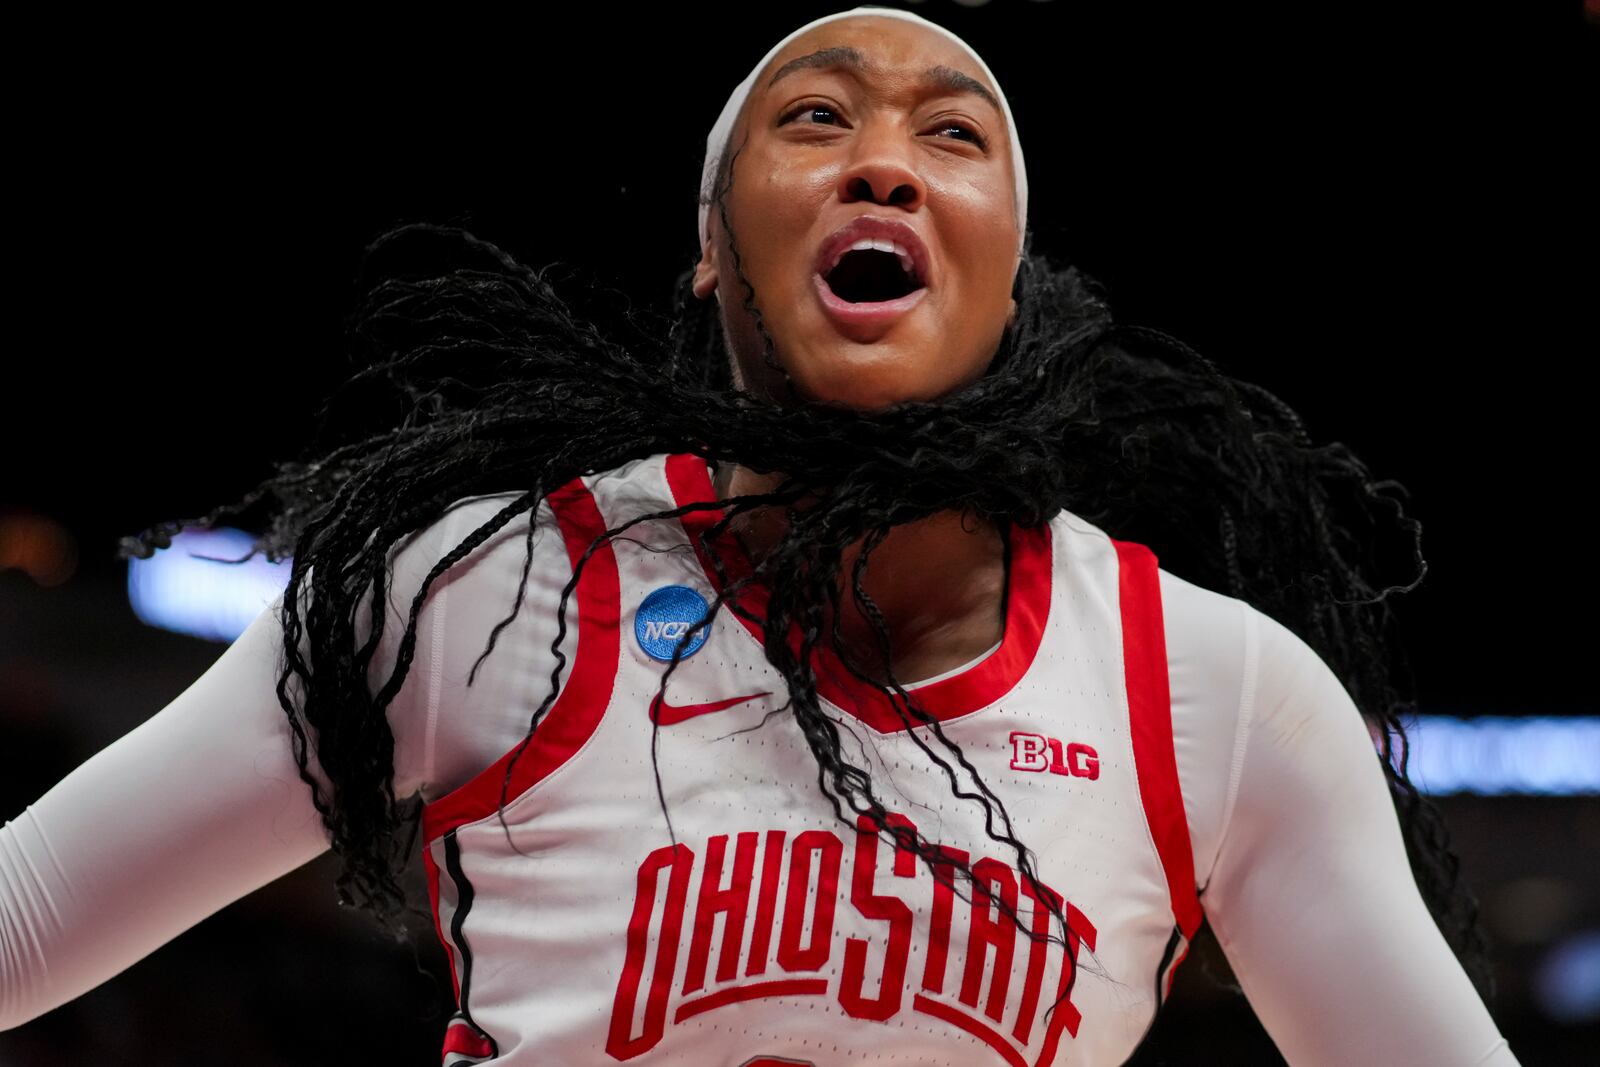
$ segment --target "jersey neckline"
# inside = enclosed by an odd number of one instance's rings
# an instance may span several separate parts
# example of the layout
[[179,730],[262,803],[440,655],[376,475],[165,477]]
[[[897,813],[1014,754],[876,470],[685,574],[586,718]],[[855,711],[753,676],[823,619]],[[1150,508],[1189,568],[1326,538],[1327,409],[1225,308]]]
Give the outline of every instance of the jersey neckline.
[[[1011,559],[1003,634],[999,644],[961,669],[905,686],[915,705],[940,723],[988,707],[1011,691],[1031,666],[1039,649],[1050,608],[1052,580],[1052,528],[1050,522],[1031,529],[1014,523],[1008,525]],[[916,709],[905,709],[900,699],[853,676],[826,642],[817,648],[817,687],[821,698],[882,734],[897,732],[919,724]],[[719,501],[705,460],[691,453],[667,455],[664,472],[676,506]],[[725,515],[721,506],[682,513],[679,518],[712,589],[722,594],[713,561],[699,538]],[[724,605],[760,645],[768,590],[754,581]],[[750,575],[753,566],[735,535],[725,529],[715,542],[731,581]],[[790,646],[798,655],[800,635],[797,625],[790,633]]]

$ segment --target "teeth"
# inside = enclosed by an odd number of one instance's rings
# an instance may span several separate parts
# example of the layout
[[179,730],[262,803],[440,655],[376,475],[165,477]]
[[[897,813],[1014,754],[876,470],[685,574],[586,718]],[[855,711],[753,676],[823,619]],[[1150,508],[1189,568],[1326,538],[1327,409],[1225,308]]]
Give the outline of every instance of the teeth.
[[871,250],[894,253],[898,258],[905,273],[915,279],[916,273],[913,259],[906,248],[890,240],[882,238],[860,238],[846,248],[841,248],[829,266],[830,272],[847,252]]

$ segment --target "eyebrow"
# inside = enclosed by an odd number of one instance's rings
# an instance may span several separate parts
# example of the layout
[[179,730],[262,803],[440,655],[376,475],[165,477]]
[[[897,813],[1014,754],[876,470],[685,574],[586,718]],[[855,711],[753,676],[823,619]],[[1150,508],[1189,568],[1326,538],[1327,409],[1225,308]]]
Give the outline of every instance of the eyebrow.
[[[847,46],[833,46],[791,60],[782,66],[767,83],[768,90],[785,76],[803,69],[844,69],[859,75],[881,77],[885,72],[882,68],[866,60],[857,49]],[[951,67],[936,65],[925,70],[922,77],[925,85],[955,93],[971,93],[983,99],[998,113],[1005,114],[995,95],[980,82],[968,75]]]

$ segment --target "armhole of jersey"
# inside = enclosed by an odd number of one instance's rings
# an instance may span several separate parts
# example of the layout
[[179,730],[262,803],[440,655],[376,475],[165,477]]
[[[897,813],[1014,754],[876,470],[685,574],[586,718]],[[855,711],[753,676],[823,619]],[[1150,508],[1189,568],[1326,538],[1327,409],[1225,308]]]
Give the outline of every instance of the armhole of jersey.
[[1172,729],[1170,687],[1157,559],[1146,545],[1112,539],[1118,556],[1119,598],[1131,735],[1141,802],[1167,882],[1177,936],[1181,936],[1182,950],[1165,975],[1167,984],[1202,922],[1202,912],[1196,888],[1191,840],[1177,769]]
[[[424,848],[449,831],[498,811],[508,766],[515,764],[504,801],[508,804],[566,763],[594,734],[611,700],[620,653],[620,577],[613,548],[608,539],[595,546],[573,592],[578,614],[577,649],[556,699],[526,745],[519,743],[484,770],[453,791],[424,806],[422,813]],[[546,496],[558,523],[574,572],[593,541],[606,530],[606,523],[591,491],[579,476]]]

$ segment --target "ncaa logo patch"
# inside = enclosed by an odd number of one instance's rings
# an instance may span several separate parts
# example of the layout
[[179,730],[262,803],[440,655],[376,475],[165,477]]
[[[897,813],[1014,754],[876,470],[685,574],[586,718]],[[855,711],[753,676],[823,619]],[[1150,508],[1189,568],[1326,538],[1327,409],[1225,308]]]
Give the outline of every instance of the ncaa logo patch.
[[[635,622],[636,637],[641,648],[646,654],[659,661],[670,662],[677,644],[690,627],[707,616],[710,606],[701,594],[689,586],[669,585],[658,588],[646,596],[637,610]],[[698,630],[684,648],[682,656],[686,658],[700,649],[709,635],[711,626],[707,625]]]

